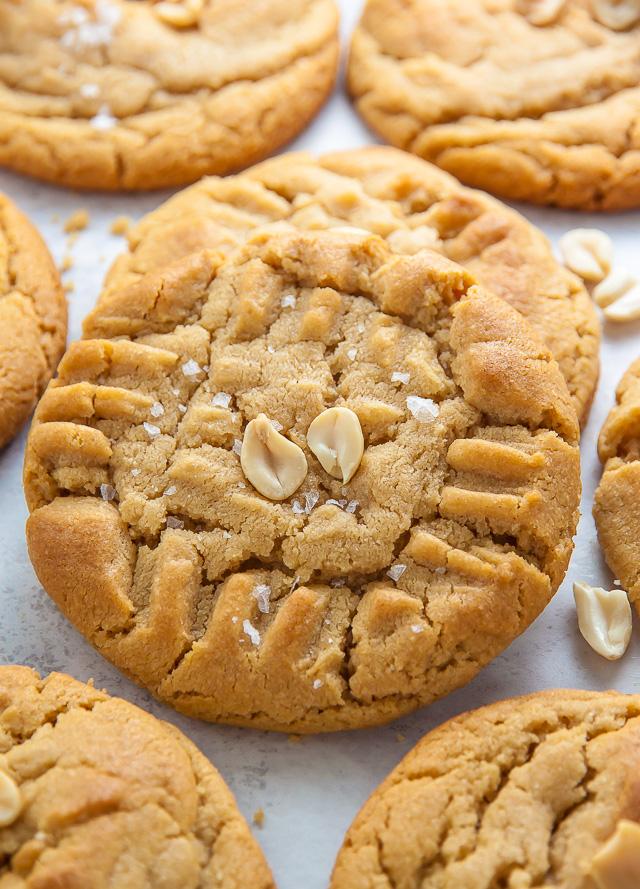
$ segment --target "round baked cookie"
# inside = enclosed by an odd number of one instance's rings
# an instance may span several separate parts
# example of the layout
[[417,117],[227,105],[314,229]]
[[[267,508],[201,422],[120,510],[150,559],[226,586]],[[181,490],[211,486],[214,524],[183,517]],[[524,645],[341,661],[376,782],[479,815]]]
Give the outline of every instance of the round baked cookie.
[[466,183],[511,199],[590,210],[611,210],[640,206],[640,7],[635,0],[369,0],[352,40],[348,77],[349,89],[362,116],[383,138],[443,167]]
[[153,269],[209,246],[228,254],[250,234],[267,226],[310,230],[353,225],[384,237],[394,252],[411,254],[428,246],[467,268],[481,284],[507,300],[525,316],[546,342],[560,366],[582,423],[586,421],[598,378],[600,327],[595,308],[581,281],[556,261],[544,236],[523,217],[487,195],[466,188],[434,166],[393,148],[369,148],[327,155],[317,160],[305,153],[291,153],[266,162],[236,177],[223,179],[209,178],[178,194],[142,220],[129,233],[129,254],[119,258],[106,280],[107,293]]
[[[330,889],[388,889],[393,886],[427,889],[484,889],[502,886],[517,889],[536,886],[563,889],[628,889],[638,882],[608,881],[613,867],[605,848],[624,822],[630,822],[633,833],[640,835],[640,696],[559,689],[499,702],[453,719],[426,735],[371,796],[350,827],[336,863]],[[593,881],[595,857],[601,878],[607,870],[607,883]],[[640,868],[640,846],[631,857],[638,875]]]
[[599,486],[596,490],[593,511],[599,541],[608,564],[640,614],[640,516],[638,510],[640,499],[640,358],[623,375],[616,392],[617,401],[602,428],[598,442],[598,454],[605,468]]
[[258,846],[220,774],[179,730],[130,704],[57,672],[43,679],[29,667],[5,666],[0,667],[0,884],[7,889],[46,889],[57,887],[92,889],[228,889],[241,886],[250,889],[275,889],[272,877]]
[[63,354],[66,340],[67,312],[66,300],[57,270],[46,247],[34,227],[6,196],[0,193],[0,449],[10,441],[28,419]]
[[333,0],[138,0],[6,0],[0,4],[0,164],[59,184],[98,189],[147,189],[185,184],[210,173],[225,174],[264,158],[298,134],[314,116],[332,88],[338,57],[337,12]]
[[[431,251],[397,257],[380,238],[355,231],[258,235],[226,262],[210,250],[190,255],[105,297],[84,324],[86,339],[71,345],[39,406],[27,446],[24,480],[31,515],[26,526],[30,557],[43,587],[77,628],[105,657],[164,701],[193,717],[305,733],[375,725],[416,709],[466,683],[531,623],[560,585],[572,550],[580,488],[577,419],[557,363],[518,312],[474,283],[470,273]],[[346,425],[325,415],[313,435],[326,445],[322,464],[309,428],[328,408],[343,408]],[[283,483],[263,496],[260,477],[272,473]],[[330,455],[354,471],[330,474]]]

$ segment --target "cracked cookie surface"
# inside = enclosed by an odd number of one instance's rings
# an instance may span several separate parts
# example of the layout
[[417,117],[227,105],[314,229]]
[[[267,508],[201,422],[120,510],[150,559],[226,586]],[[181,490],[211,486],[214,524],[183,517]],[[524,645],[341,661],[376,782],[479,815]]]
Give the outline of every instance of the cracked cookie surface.
[[81,887],[85,889],[209,889],[274,889],[274,883],[260,851],[220,774],[180,731],[130,704],[57,672],[43,679],[29,667],[5,666],[0,667],[0,768],[20,789],[20,811],[13,821],[0,827],[0,886],[7,889],[44,889],[48,887]]
[[[640,206],[640,10],[634,0],[559,0],[369,0],[353,38],[349,66],[349,87],[357,108],[367,122],[388,141],[436,163],[467,183],[511,199],[590,210],[612,210]],[[613,22],[616,7],[630,13],[625,22]]]
[[597,889],[590,874],[591,860],[612,835],[619,820],[640,821],[640,696],[559,690],[506,700],[459,716],[426,735],[369,799],[349,829],[334,870],[330,889],[459,889],[554,887],[561,889]]
[[25,423],[54,372],[65,347],[67,324],[67,306],[59,275],[49,254],[37,231],[6,196],[0,193],[0,448],[7,444]]
[[[0,164],[59,184],[98,189],[145,189],[181,185],[211,173],[225,174],[264,158],[298,134],[316,113],[332,88],[337,62],[337,11],[332,0],[185,0],[181,3],[155,3],[150,0],[46,0],[4,0],[0,4]],[[189,26],[171,24],[168,6],[178,11],[197,6]]]
[[637,506],[640,501],[640,359],[632,364],[622,378],[616,392],[617,400],[602,428],[598,442],[598,453],[605,470],[595,494],[593,512],[599,541],[609,566],[640,615],[640,519]]
[[544,236],[522,216],[486,195],[466,188],[434,166],[393,148],[370,148],[325,155],[317,160],[305,153],[292,153],[266,162],[236,177],[223,179],[209,178],[183,191],[140,221],[129,233],[129,253],[118,259],[107,277],[105,293],[137,279],[141,275],[198,249],[213,248],[228,255],[253,232],[269,227],[314,230],[351,225],[383,236],[394,252],[411,254],[424,248],[433,249],[468,269],[483,286],[512,303],[538,331],[560,365],[582,424],[586,421],[598,378],[600,327],[593,304],[580,279],[557,263]]
[[[398,257],[381,239],[365,232],[258,234],[224,263],[217,252],[197,252],[108,293],[85,321],[85,339],[71,346],[38,408],[27,449],[24,480],[30,511],[27,532],[30,557],[47,592],[98,651],[164,701],[194,717],[290,731],[317,731],[375,725],[410,711],[464,684],[532,622],[558,588],[572,550],[580,488],[577,418],[556,361],[517,311],[476,284],[468,271],[431,251]],[[303,453],[309,470],[298,490],[278,503],[260,495],[243,474],[239,456],[245,427],[262,413]],[[347,407],[357,415],[364,435],[364,457],[347,485],[324,470],[305,440],[312,421],[328,407]]]

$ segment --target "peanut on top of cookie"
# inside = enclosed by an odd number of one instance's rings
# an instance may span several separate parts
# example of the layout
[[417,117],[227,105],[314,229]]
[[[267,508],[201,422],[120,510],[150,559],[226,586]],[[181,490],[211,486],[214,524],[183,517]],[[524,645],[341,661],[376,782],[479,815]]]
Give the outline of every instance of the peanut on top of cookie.
[[[558,587],[570,557],[580,491],[577,418],[557,363],[518,312],[474,283],[469,272],[431,251],[398,257],[378,236],[346,232],[259,234],[227,261],[211,251],[197,252],[104,295],[85,323],[85,339],[71,346],[38,409],[26,452],[25,489],[31,513],[27,529],[30,554],[41,582],[66,615],[105,656],[177,709],[202,718],[291,731],[316,731],[378,724],[433,700],[467,681],[531,623]],[[337,407],[346,414],[324,416]]]
[[316,113],[333,86],[338,56],[337,11],[333,0],[182,0],[173,3],[146,0],[26,0],[0,3],[0,164],[62,185],[113,190],[160,188],[192,182],[209,173],[225,174],[268,156],[300,132]]

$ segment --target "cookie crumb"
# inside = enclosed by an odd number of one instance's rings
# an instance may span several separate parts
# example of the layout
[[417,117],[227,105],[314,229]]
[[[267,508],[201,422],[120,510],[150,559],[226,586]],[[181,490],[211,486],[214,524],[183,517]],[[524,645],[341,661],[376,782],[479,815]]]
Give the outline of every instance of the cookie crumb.
[[301,739],[301,735],[290,733],[288,737],[289,742],[294,743],[300,743]]
[[73,281],[68,281],[64,283],[64,288],[66,292],[70,293],[75,291],[75,285]]
[[74,233],[84,230],[88,225],[90,221],[90,217],[88,211],[85,209],[78,209],[69,216],[64,225],[64,229],[65,233]]
[[253,823],[261,827],[264,823],[265,818],[264,813],[261,807],[253,814]]
[[398,732],[397,735],[397,740],[398,742],[402,742],[405,740],[405,736],[402,733]]
[[121,215],[113,219],[110,225],[110,233],[114,235],[125,235],[131,224],[131,220],[129,216]]
[[68,254],[66,254],[63,259],[59,270],[63,273],[71,269],[73,265],[73,261],[72,257]]

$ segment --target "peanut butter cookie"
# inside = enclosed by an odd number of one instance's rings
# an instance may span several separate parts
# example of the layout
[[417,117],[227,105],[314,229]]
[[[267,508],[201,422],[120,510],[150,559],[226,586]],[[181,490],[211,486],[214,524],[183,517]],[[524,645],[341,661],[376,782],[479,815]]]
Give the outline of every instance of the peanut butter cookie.
[[543,234],[521,216],[485,194],[467,189],[442,171],[406,153],[390,148],[370,148],[327,155],[317,160],[305,153],[294,153],[270,160],[234,178],[204,180],[179,194],[143,219],[129,234],[130,254],[119,258],[107,279],[106,292],[138,278],[144,273],[197,250],[212,246],[227,255],[253,232],[269,227],[310,230],[349,226],[380,234],[394,252],[410,254],[429,247],[467,268],[479,282],[518,309],[538,331],[560,365],[582,423],[586,421],[597,381],[600,330],[594,307],[581,281],[557,263]]
[[90,889],[226,889],[239,886],[249,889],[274,889],[272,878],[261,853],[221,776],[181,732],[130,704],[62,674],[53,673],[44,680],[28,667],[0,666],[0,884],[8,889],[40,889],[59,887]]
[[625,373],[617,389],[617,404],[611,411],[600,433],[597,449],[604,468],[600,485],[596,491],[593,512],[600,544],[610,567],[640,614],[640,518],[638,505],[640,501],[640,358]]
[[65,347],[67,323],[67,306],[59,275],[45,246],[36,230],[7,197],[0,193],[0,448],[7,444],[25,423],[54,372]]
[[469,272],[430,250],[399,257],[379,238],[365,232],[257,234],[227,261],[211,250],[192,254],[109,293],[85,321],[85,338],[70,347],[38,408],[27,449],[24,480],[30,511],[27,532],[30,556],[44,588],[78,629],[106,657],[163,701],[194,717],[286,731],[307,732],[377,725],[440,697],[468,681],[532,622],[559,587],[572,550],[580,488],[577,418],[557,363],[519,313],[475,283]]
[[[457,717],[426,735],[370,797],[349,830],[333,871],[331,889],[389,889],[394,886],[421,889],[485,889],[501,886],[517,889],[536,886],[563,889],[631,889],[640,873],[640,695],[563,690],[545,692],[500,702]],[[637,877],[628,883],[622,873]]]
[[337,62],[337,11],[332,0],[151,0],[1,0],[0,5],[0,164],[63,185],[101,189],[147,189],[185,184],[210,173],[224,174],[264,158],[299,133],[315,114],[332,88]]
[[388,141],[433,162],[470,184],[511,199],[590,210],[611,210],[640,206],[640,6],[636,0],[369,0],[352,42],[349,70],[349,89],[363,118]]

